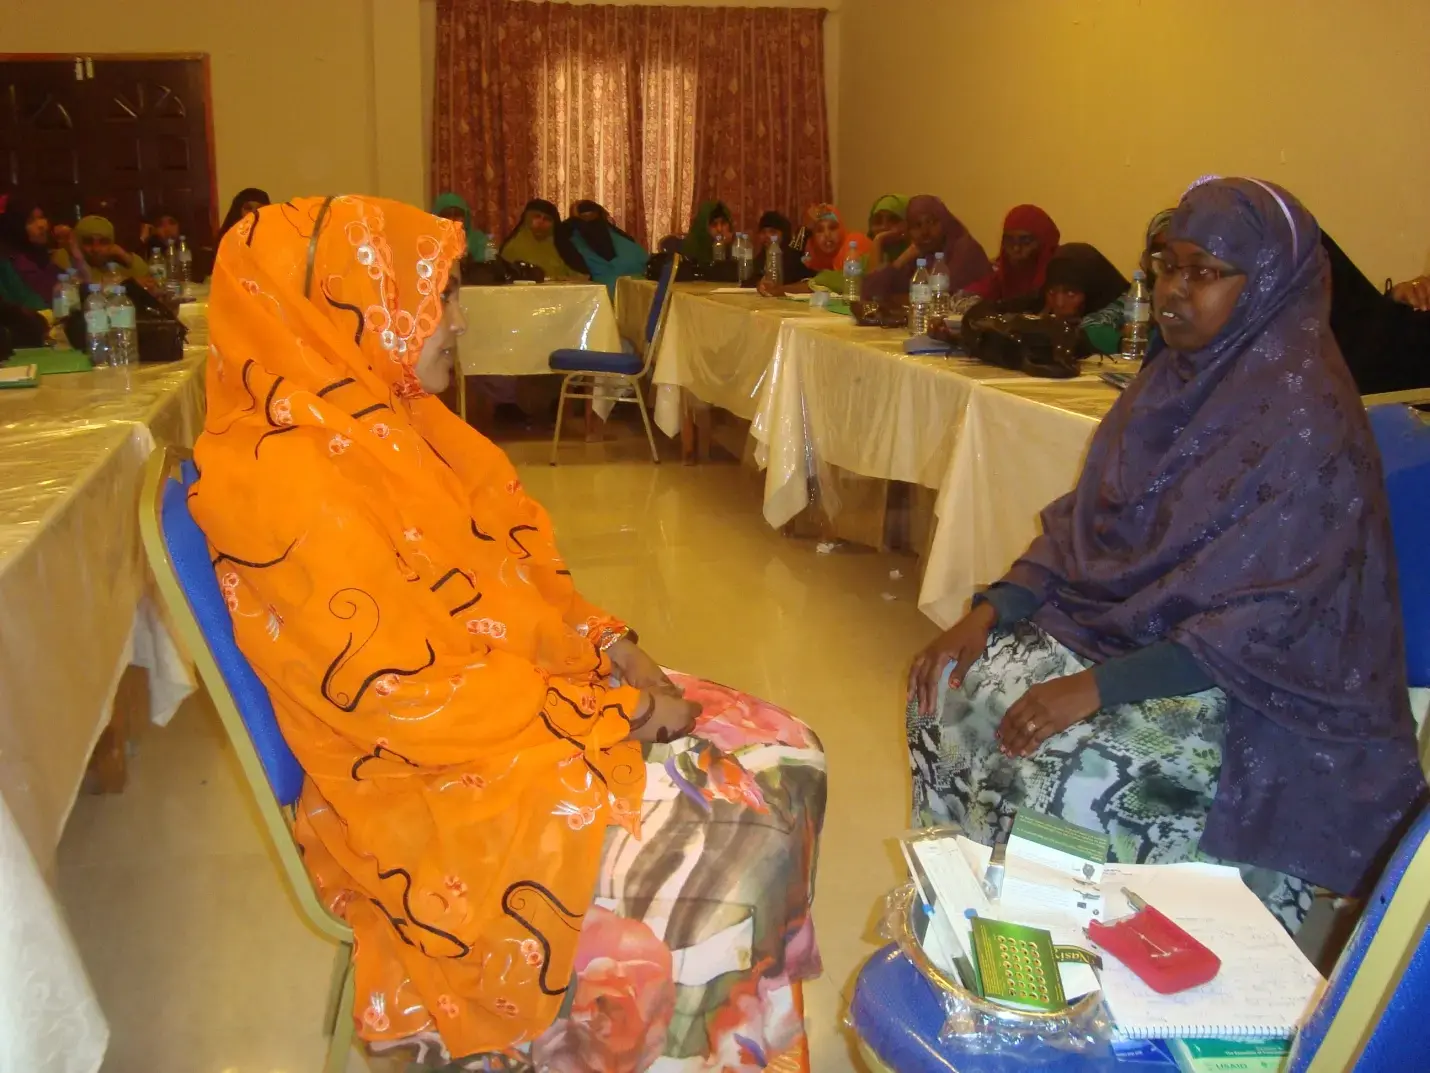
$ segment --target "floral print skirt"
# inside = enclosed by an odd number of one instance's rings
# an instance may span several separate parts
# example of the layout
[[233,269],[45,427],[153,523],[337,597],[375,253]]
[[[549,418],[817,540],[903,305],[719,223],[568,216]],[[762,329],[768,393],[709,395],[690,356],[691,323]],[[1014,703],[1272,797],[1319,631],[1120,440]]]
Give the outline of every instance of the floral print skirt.
[[[821,965],[810,915],[817,851],[826,795],[825,757],[815,734],[789,714],[752,696],[702,680],[673,675],[688,697],[704,706],[692,736],[647,750],[641,839],[615,826],[609,829],[593,904],[585,917],[566,1003],[552,1027],[519,1054],[475,1056],[450,1064],[449,1069],[535,1073],[798,1073],[809,1068],[798,982],[818,975]],[[437,1036],[425,1035],[374,1047],[374,1053],[401,1053],[428,1067],[451,1063]]]
[[[1122,862],[1161,863],[1216,860],[1200,852],[1199,843],[1215,793],[1221,765],[1226,699],[1220,689],[1111,707],[1045,740],[1030,757],[1004,756],[994,735],[1008,708],[1034,684],[1079,672],[1091,665],[1030,622],[992,633],[986,654],[969,669],[959,690],[943,685],[936,714],[924,718],[910,702],[905,715],[914,784],[914,825],[957,824],[972,838],[986,844],[1005,836],[1019,807],[1029,807],[1108,834],[1111,859]],[[1305,881],[1269,870],[1239,864],[1245,880],[1289,931],[1296,932],[1310,907],[1315,889]]]

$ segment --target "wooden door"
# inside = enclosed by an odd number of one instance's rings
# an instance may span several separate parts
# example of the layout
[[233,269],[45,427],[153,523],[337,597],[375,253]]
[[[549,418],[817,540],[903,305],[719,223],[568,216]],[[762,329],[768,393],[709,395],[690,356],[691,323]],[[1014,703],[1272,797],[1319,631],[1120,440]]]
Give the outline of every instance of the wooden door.
[[94,59],[90,88],[94,94],[94,107],[88,111],[90,137],[80,156],[84,183],[89,193],[115,198],[115,225],[154,219],[163,213],[176,216],[193,249],[209,243],[216,228],[208,137],[206,63],[201,59]]
[[87,109],[82,62],[71,59],[0,61],[0,188],[16,190],[21,197],[39,202],[56,221],[71,223],[78,217],[85,194],[81,173],[80,152]]
[[55,222],[71,223],[86,211],[98,211],[113,221],[121,243],[133,249],[141,223],[166,213],[176,216],[194,248],[209,244],[216,225],[207,57],[89,57],[0,57],[0,184],[42,204]]

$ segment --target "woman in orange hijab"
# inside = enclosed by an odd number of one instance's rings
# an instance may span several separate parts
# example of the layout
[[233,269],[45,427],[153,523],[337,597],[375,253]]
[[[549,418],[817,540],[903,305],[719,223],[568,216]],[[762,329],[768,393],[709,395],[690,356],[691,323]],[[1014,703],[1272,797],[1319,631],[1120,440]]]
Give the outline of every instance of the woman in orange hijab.
[[803,1053],[795,983],[819,970],[807,912],[824,796],[823,755],[813,734],[782,711],[722,686],[665,676],[618,619],[582,600],[557,552],[547,514],[526,495],[506,455],[432,397],[449,382],[456,336],[464,330],[453,267],[466,247],[461,226],[396,202],[342,197],[296,200],[246,215],[222,241],[212,282],[207,424],[194,452],[201,475],[189,502],[211,545],[240,646],[270,691],[283,733],[307,774],[294,827],[320,896],[355,929],[357,1031],[376,1050],[408,1049],[427,1059],[521,1054],[553,1070],[641,1070],[658,1058],[720,1053],[745,1039],[772,1055]]
[[809,235],[803,260],[804,267],[811,275],[807,280],[776,288],[762,279],[758,285],[760,293],[776,296],[788,293],[808,293],[815,288],[831,291],[842,296],[845,288],[844,271],[846,259],[853,257],[861,262],[864,272],[870,270],[869,257],[873,250],[873,242],[861,232],[847,232],[837,209],[832,204],[822,203],[811,206],[806,213],[806,225]]

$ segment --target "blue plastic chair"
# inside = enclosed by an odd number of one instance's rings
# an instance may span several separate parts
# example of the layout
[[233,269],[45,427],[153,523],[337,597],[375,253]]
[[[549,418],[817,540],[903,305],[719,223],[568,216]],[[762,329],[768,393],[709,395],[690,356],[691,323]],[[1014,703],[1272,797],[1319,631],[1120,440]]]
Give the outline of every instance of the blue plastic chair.
[[324,1025],[329,1041],[324,1073],[342,1073],[354,1035],[352,933],[346,922],[330,914],[317,898],[292,834],[291,822],[305,774],[281,734],[267,690],[237,646],[232,621],[217,580],[208,542],[187,508],[187,492],[198,476],[192,462],[173,449],[156,450],[148,460],[141,490],[140,525],[146,555],[166,607],[220,717],[280,861],[286,881],[312,926],[338,943]]
[[[1404,838],[1370,898],[1355,932],[1339,959],[1320,1004],[1294,1042],[1287,1073],[1399,1073],[1430,1068],[1430,1018],[1424,1013],[1425,997],[1430,994],[1430,842],[1430,811],[1423,811]],[[938,1041],[944,1014],[933,986],[894,945],[878,951],[858,974],[850,1017],[871,1070],[881,1073],[1024,1073],[1034,1067],[1041,1073],[1106,1073],[1134,1068],[1141,1063],[1113,1060],[1109,1053],[1078,1057],[1047,1050],[1011,1058],[969,1054]]]
[[639,408],[654,463],[660,461],[653,430],[641,383],[651,369],[663,330],[670,286],[678,269],[680,257],[675,253],[662,271],[646,325],[644,357],[633,353],[570,349],[555,350],[549,357],[549,366],[555,372],[564,373],[556,418],[550,462],[553,466],[557,465],[565,402],[568,398],[594,400],[599,396],[614,398],[616,402],[632,402]]
[[1370,407],[1368,414],[1382,458],[1386,487],[1389,496],[1407,649],[1407,670],[1411,687],[1430,687],[1430,426],[1423,415],[1405,405],[1383,405]]

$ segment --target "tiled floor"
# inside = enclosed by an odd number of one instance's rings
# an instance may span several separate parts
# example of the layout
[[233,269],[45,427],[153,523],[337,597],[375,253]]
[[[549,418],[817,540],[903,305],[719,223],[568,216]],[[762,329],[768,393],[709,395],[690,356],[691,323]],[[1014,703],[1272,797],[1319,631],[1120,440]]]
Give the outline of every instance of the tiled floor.
[[[907,825],[908,779],[902,733],[901,678],[911,654],[936,631],[915,609],[916,562],[870,553],[817,554],[812,544],[784,539],[761,520],[757,479],[736,465],[651,466],[638,440],[568,448],[561,468],[547,467],[544,443],[513,444],[526,486],[551,511],[564,553],[586,594],[639,626],[644,646],[661,661],[759,694],[792,710],[817,729],[829,753],[830,792],[815,913],[828,971],[806,991],[814,1073],[856,1070],[841,1024],[844,992],[874,943],[875,911],[900,872],[890,840]],[[320,1013],[331,963],[331,948],[303,926],[283,887],[215,715],[201,699],[186,706],[167,729],[147,729],[139,743],[129,788],[119,797],[80,799],[60,848],[59,883],[76,938],[114,1032],[105,1073],[308,1073],[321,1063]],[[349,1071],[370,1068],[355,1051]]]

